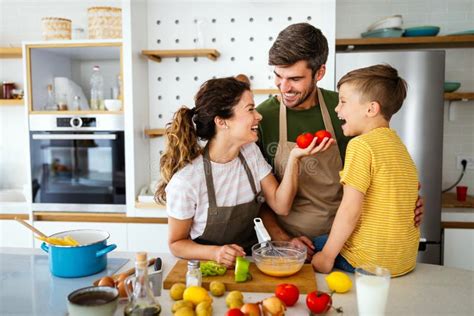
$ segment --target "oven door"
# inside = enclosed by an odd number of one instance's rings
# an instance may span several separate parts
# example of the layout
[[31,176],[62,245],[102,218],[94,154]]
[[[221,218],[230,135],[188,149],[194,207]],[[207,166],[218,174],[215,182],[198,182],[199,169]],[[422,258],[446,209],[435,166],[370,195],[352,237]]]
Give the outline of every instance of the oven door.
[[32,193],[34,203],[42,203],[42,210],[50,210],[45,208],[45,204],[82,204],[105,205],[125,205],[125,173],[124,150],[124,131],[104,132],[99,132],[31,132],[30,137],[31,151]]

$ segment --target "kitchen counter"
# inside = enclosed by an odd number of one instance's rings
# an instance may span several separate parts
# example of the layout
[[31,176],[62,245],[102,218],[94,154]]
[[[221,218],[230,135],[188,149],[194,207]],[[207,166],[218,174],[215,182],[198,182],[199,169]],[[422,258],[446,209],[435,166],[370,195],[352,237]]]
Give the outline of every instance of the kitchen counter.
[[474,210],[474,197],[469,195],[466,197],[466,201],[458,201],[456,197],[456,193],[453,193],[449,192],[447,193],[443,193],[442,196],[442,208],[470,208]]
[[[387,314],[392,315],[474,315],[474,290],[474,272],[426,264],[419,264],[414,272],[402,277],[392,279],[387,306]],[[20,277],[26,271],[17,271],[15,267],[0,267],[0,315],[46,315],[44,307],[48,308],[48,302],[59,301],[64,303],[64,309],[62,315],[66,314],[65,303],[67,294],[59,288],[52,287],[48,289],[51,297],[45,297],[45,290],[36,286],[41,279],[51,278],[50,274],[34,275],[28,286],[24,288],[21,297],[11,297],[10,292],[6,287],[7,283]],[[354,288],[346,294],[333,294],[333,306],[343,306],[345,316],[357,314],[357,308],[354,276],[350,274],[354,284]],[[27,248],[0,248],[0,256],[4,257],[12,254],[28,256],[45,254],[40,250]],[[130,259],[120,268],[119,272],[124,271],[133,266],[134,252],[112,252],[108,258]],[[299,300],[295,306],[288,308],[286,315],[307,315],[308,313],[305,303],[306,295],[301,295]],[[171,307],[173,303],[169,297],[169,293],[166,289],[158,299],[162,307],[162,315],[170,315]],[[32,295],[34,304],[25,308],[32,308],[27,312],[22,313],[26,304],[14,308],[6,309],[7,300],[15,300],[22,303],[27,296]],[[171,255],[166,254],[152,253],[153,257],[160,256],[163,260],[164,277],[169,272],[177,259]],[[244,302],[256,302],[270,296],[272,293],[244,293]],[[220,298],[214,298],[214,315],[225,315],[225,296]],[[318,288],[323,291],[328,291],[327,286],[324,280],[325,275],[316,273]],[[78,283],[78,287],[83,287],[84,278],[68,279]],[[115,315],[121,315],[126,302],[121,302]],[[95,280],[98,276],[90,276],[88,280]],[[329,315],[337,315],[332,309]],[[3,272],[8,268],[10,273]],[[49,314],[56,314],[49,310]]]

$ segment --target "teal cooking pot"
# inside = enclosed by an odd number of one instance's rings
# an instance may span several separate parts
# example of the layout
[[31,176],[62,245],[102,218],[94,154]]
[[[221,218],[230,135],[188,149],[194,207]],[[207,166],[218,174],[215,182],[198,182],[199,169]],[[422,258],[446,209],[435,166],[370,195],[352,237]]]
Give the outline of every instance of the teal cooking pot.
[[57,237],[62,238],[66,236],[70,236],[78,242],[80,246],[62,246],[42,243],[41,248],[49,254],[49,267],[52,274],[59,277],[71,278],[88,276],[99,272],[105,269],[107,264],[107,254],[117,247],[115,244],[107,245],[107,240],[111,235],[107,232],[99,230],[86,229],[82,230],[72,230],[54,234],[48,237]]

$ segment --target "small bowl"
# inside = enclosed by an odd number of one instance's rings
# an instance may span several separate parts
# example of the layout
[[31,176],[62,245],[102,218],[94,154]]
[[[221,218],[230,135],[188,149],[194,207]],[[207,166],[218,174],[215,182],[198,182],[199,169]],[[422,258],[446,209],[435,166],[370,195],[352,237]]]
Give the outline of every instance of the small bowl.
[[68,295],[68,304],[67,304],[69,316],[110,316],[114,315],[118,305],[119,292],[116,288],[103,286],[91,286],[76,290]]
[[401,37],[403,33],[403,30],[399,28],[386,28],[382,29],[379,29],[362,33],[361,32],[361,37],[366,38],[382,38],[397,37]]
[[370,25],[367,29],[368,32],[380,29],[389,28],[401,28],[403,24],[403,19],[401,15],[395,15],[387,17],[386,17],[379,20]]
[[461,85],[461,83],[459,82],[444,82],[444,92],[453,92],[459,89]]
[[104,102],[105,108],[109,111],[120,111],[122,106],[122,101],[118,99],[105,99]]
[[252,247],[252,257],[259,270],[265,274],[276,277],[286,277],[294,274],[301,270],[307,255],[307,249],[303,246],[297,246],[289,242],[281,241],[270,241],[268,242],[264,242],[257,244]]

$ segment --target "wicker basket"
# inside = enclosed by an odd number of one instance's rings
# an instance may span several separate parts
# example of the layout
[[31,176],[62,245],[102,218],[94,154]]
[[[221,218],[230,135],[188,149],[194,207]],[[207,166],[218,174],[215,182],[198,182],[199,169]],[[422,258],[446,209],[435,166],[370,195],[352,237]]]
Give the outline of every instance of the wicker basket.
[[111,39],[122,38],[122,12],[121,8],[107,7],[92,7],[88,9],[88,31],[90,39]]
[[42,34],[43,40],[71,40],[71,20],[62,18],[54,17],[43,17],[42,20]]

